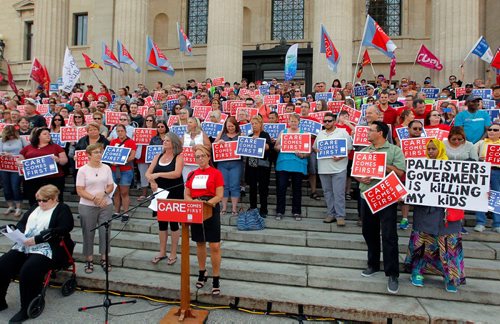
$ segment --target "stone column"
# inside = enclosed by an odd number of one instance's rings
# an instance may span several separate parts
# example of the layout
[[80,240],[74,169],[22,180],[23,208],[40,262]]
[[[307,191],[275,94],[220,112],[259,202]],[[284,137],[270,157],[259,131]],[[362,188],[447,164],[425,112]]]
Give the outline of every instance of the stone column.
[[228,82],[240,81],[242,76],[242,52],[243,30],[243,0],[209,0],[208,28],[207,52],[206,77],[224,77]]
[[[353,56],[353,5],[354,1],[350,0],[338,0],[334,1],[324,0],[314,0],[313,5],[313,16],[312,20],[313,28],[313,84],[324,80],[327,84],[327,90],[335,78],[341,79],[344,83],[349,80],[352,80],[353,66],[352,58]],[[326,30],[339,53],[341,57],[337,69],[337,73],[332,72],[328,67],[325,54],[319,52],[320,48],[321,32],[321,23],[325,26]]]
[[52,80],[54,83],[62,74],[62,67],[64,59],[64,53],[68,42],[69,18],[69,0],[46,0],[35,2],[34,15],[34,46],[33,57],[35,57],[40,61],[42,65],[46,65],[47,69]]
[[115,10],[114,14],[115,20],[113,44],[108,44],[117,56],[117,46],[116,41],[120,40],[125,47],[129,52],[138,66],[141,67],[141,73],[138,73],[126,64],[122,64],[124,72],[113,69],[112,82],[112,87],[116,89],[128,85],[131,90],[137,88],[137,83],[145,83],[146,71],[145,54],[148,19],[149,1],[125,0],[120,0],[115,2]]
[[[459,66],[467,54],[480,36],[480,26],[482,22],[479,17],[480,13],[479,9],[480,1],[457,0],[440,0],[438,1],[432,1],[432,22],[431,45],[430,49],[441,61],[444,68],[440,71],[432,70],[431,75],[433,84],[438,87],[443,87],[449,84],[448,79],[449,75],[453,74],[460,78],[460,70]],[[484,73],[480,73],[480,69],[483,65],[481,59],[474,55],[472,53],[464,65],[465,80],[470,81],[477,77],[483,77]]]

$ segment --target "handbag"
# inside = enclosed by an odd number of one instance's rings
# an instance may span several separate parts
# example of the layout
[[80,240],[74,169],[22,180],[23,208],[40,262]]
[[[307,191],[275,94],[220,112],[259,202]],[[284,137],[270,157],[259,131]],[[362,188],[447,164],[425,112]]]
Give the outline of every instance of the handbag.
[[237,222],[237,226],[238,230],[242,231],[246,231],[261,230],[265,228],[265,221],[260,215],[259,210],[256,208],[240,213]]

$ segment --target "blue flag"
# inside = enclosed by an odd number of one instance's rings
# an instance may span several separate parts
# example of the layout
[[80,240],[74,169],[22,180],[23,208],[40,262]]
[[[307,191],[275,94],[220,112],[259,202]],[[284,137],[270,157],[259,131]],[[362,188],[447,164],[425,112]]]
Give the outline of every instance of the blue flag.
[[285,64],[285,70],[284,72],[285,76],[285,80],[288,81],[292,80],[296,74],[297,68],[297,60],[298,44],[293,44],[288,50],[286,55]]

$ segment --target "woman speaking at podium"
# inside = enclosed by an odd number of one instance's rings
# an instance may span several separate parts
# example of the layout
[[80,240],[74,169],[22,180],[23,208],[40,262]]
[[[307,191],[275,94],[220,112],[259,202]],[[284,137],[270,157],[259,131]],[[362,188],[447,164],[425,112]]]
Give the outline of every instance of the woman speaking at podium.
[[210,165],[210,150],[206,147],[198,144],[195,148],[195,157],[198,168],[189,173],[185,185],[185,200],[203,200],[213,206],[213,210],[212,217],[204,221],[203,224],[191,224],[191,239],[197,243],[197,256],[200,269],[198,280],[196,286],[198,289],[203,288],[208,279],[206,267],[207,250],[206,249],[206,242],[209,243],[213,275],[212,294],[215,296],[220,295],[220,287],[219,283],[221,258],[220,245],[221,228],[220,217],[220,209],[219,202],[222,200],[224,191],[224,182],[222,173],[218,170]]

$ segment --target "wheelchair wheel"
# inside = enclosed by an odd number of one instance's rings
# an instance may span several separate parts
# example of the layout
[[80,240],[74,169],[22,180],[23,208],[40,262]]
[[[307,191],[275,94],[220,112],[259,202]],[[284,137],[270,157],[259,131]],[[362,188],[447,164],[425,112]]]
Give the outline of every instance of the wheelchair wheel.
[[40,294],[32,300],[28,307],[27,312],[28,317],[31,318],[36,318],[41,315],[43,311],[45,306],[45,302],[44,298],[45,297]]
[[75,278],[70,278],[63,283],[61,290],[62,295],[65,297],[70,295],[73,294],[76,289],[76,287],[77,283]]

